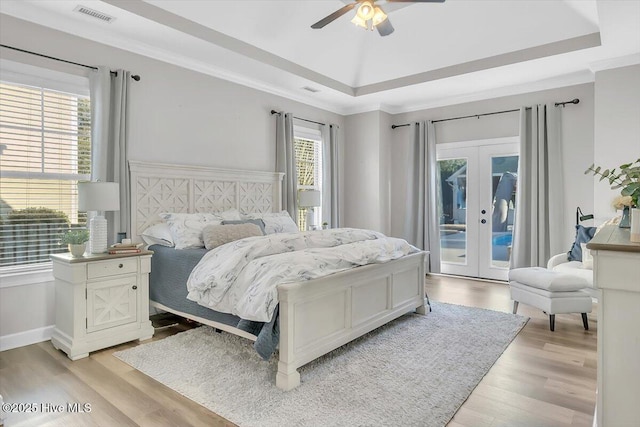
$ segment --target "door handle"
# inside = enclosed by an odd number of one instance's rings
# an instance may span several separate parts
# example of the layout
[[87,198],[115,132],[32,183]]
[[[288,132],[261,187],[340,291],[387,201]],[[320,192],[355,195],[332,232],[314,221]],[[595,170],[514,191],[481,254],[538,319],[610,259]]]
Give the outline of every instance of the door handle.
[[486,210],[483,209],[481,212],[481,214],[486,214]]
[[135,285],[133,285],[132,288],[133,290],[137,290],[137,286]]
[[486,222],[486,219],[482,219],[481,222],[482,224],[486,224],[487,220]]

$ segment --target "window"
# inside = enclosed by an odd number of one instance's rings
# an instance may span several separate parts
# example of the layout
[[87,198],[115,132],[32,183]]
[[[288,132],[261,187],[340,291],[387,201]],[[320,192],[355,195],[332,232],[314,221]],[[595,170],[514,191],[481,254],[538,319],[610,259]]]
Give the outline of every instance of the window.
[[[298,126],[294,126],[294,145],[296,157],[296,165],[298,180],[298,191],[303,190],[313,190],[322,191],[322,145],[321,134],[319,130],[306,128]],[[308,208],[299,207],[298,216],[298,223],[300,230],[307,230],[307,218]],[[313,222],[317,225],[321,224],[322,218],[322,211],[321,206],[313,208]]]
[[[78,213],[77,181],[90,179],[91,130],[90,100],[85,91],[78,90],[74,93],[57,90],[44,81],[39,85],[17,83],[20,78],[0,81],[0,268],[6,272],[8,267],[25,267],[30,268],[49,261],[49,254],[68,251],[59,242],[61,233],[70,227],[86,227],[86,213]],[[33,76],[28,76],[30,83],[34,81]],[[3,71],[3,79],[10,74]]]

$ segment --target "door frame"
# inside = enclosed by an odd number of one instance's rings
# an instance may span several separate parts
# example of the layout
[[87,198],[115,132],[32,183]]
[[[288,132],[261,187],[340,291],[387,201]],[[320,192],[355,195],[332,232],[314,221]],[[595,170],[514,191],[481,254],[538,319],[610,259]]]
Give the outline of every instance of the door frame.
[[[491,230],[492,186],[488,185],[480,186],[477,180],[467,179],[467,195],[466,206],[475,208],[466,210],[466,224],[476,224],[476,226],[468,227],[466,237],[466,250],[465,263],[449,263],[441,260],[441,273],[496,280],[507,280],[508,269],[495,267],[491,264],[492,252],[490,244],[488,250],[481,250],[483,242],[490,242]],[[506,149],[507,145],[519,144],[519,136],[462,141],[436,144],[436,155],[437,161],[449,159],[466,158],[469,166],[469,156],[463,152],[471,153],[475,151],[478,162],[477,169],[483,168],[490,170],[492,165],[479,165],[482,161],[480,152],[483,148],[495,146],[500,151],[504,151],[505,155],[519,155],[518,150]],[[491,206],[485,207],[479,206],[483,196]],[[480,256],[468,257],[469,251],[476,251]],[[482,216],[479,211],[483,208],[489,213]],[[443,151],[450,151],[451,155],[442,157]],[[486,223],[480,226],[481,219],[487,219]],[[455,155],[453,151],[461,151],[462,155]]]

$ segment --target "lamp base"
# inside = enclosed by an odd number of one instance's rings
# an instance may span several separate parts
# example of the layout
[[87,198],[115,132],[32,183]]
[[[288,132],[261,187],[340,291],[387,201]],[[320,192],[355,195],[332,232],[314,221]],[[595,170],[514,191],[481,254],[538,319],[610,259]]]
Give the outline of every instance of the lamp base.
[[98,254],[107,252],[108,245],[107,240],[108,233],[107,232],[107,221],[105,217],[101,215],[97,215],[90,220],[90,227],[89,225],[90,232],[89,249],[90,253],[94,254]]
[[306,219],[307,230],[315,230],[316,225],[314,224],[315,220],[314,209],[313,207],[309,207],[311,208],[307,208]]

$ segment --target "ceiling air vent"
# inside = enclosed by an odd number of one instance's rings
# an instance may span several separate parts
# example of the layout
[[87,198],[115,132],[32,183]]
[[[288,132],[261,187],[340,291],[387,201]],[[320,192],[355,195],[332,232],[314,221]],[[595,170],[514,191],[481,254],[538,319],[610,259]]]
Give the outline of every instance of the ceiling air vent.
[[302,89],[313,93],[316,93],[320,91],[321,90],[317,89],[307,86],[303,87],[302,88]]
[[74,10],[74,11],[100,20],[105,22],[110,23],[116,19],[116,18],[101,12],[88,8],[84,6],[78,5]]

